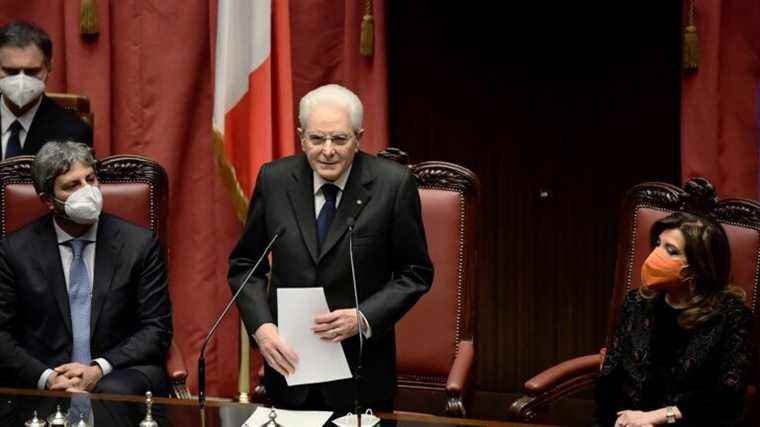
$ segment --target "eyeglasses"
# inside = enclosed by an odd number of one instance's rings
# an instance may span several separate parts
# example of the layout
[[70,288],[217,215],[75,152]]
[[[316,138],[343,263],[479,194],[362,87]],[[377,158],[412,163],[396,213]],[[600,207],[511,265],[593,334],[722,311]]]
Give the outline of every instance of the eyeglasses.
[[354,138],[353,134],[344,133],[324,134],[307,132],[305,134],[305,138],[311,145],[316,146],[320,146],[324,145],[327,141],[331,141],[334,145],[339,147],[347,145]]

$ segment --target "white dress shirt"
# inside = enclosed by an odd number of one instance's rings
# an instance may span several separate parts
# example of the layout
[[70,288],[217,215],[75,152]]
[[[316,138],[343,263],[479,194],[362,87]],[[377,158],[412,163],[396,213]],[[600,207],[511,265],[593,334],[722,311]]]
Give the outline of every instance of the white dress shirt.
[[[342,195],[352,168],[352,163],[348,168],[339,178],[334,181],[328,181],[323,178],[315,171],[313,171],[313,183],[315,202],[315,218],[318,218],[320,212],[326,201],[325,197],[322,191],[322,186],[325,184],[332,184],[338,187],[340,191],[336,194],[336,199],[335,206],[337,210],[342,198]],[[362,334],[367,338],[371,338],[371,327],[364,314],[359,311],[362,322],[361,326]]]
[[19,133],[19,137],[21,148],[23,149],[27,135],[33,120],[42,100],[41,96],[33,107],[19,117],[17,117],[10,110],[6,104],[4,97],[0,96],[0,120],[2,140],[2,158],[5,159],[5,155],[8,142],[11,132],[10,127],[14,121],[18,120],[22,127]]
[[[73,257],[73,252],[71,247],[66,243],[75,238],[67,233],[54,221],[54,227],[56,234],[60,256],[63,268],[66,287],[68,292],[70,285],[70,281],[69,274]],[[94,269],[96,246],[96,242],[98,223],[94,223],[79,239],[92,242],[84,246],[82,257],[87,268],[90,288],[90,295],[92,298],[92,290],[94,278]],[[99,365],[104,376],[111,372],[113,369],[112,365],[104,358],[98,358],[93,361]],[[43,390],[46,389],[48,377],[54,372],[52,369],[46,369],[41,376],[38,382],[38,388]]]

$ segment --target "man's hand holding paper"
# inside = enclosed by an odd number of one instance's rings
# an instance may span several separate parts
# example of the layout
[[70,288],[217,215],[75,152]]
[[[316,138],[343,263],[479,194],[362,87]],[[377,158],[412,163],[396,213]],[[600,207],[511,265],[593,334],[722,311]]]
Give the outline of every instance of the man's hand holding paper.
[[254,337],[262,355],[268,364],[274,369],[282,375],[287,377],[295,372],[298,361],[298,355],[282,339],[279,334],[277,327],[271,323],[265,323],[256,330]]
[[334,342],[338,342],[351,337],[357,334],[357,311],[354,309],[341,309],[319,315],[314,318],[314,326],[310,329],[323,340]]

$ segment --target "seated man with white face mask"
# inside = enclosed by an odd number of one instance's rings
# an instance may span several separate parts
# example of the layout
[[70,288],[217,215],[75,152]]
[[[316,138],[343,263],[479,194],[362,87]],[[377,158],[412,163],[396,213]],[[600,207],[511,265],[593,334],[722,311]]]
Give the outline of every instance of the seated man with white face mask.
[[35,189],[49,210],[48,214],[0,240],[0,386],[123,394],[141,394],[150,389],[156,396],[169,394],[163,365],[172,337],[171,310],[166,269],[158,241],[151,231],[102,212],[102,199],[95,168],[97,163],[89,147],[75,142],[48,142],[36,155],[32,172]]
[[0,108],[0,127],[2,147],[0,158],[5,159],[19,155],[35,155],[45,142],[53,140],[74,140],[92,147],[92,129],[77,116],[61,107],[44,95],[47,80],[52,70],[52,43],[48,35],[41,29],[32,24],[16,20],[0,28]]

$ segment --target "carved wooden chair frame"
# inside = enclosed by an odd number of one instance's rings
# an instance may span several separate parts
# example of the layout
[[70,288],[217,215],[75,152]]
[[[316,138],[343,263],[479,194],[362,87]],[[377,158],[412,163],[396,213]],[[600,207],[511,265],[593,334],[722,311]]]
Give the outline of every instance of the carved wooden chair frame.
[[443,190],[458,193],[460,201],[459,260],[457,280],[457,298],[456,355],[448,377],[429,377],[398,374],[398,387],[414,390],[440,390],[446,392],[447,402],[443,412],[449,416],[466,417],[464,401],[469,385],[475,352],[474,343],[475,313],[474,304],[476,299],[477,261],[476,218],[470,219],[471,215],[477,215],[479,202],[480,184],[476,175],[468,169],[452,163],[437,161],[430,161],[409,165],[409,156],[397,148],[388,148],[377,155],[408,166],[415,177],[419,189]]

